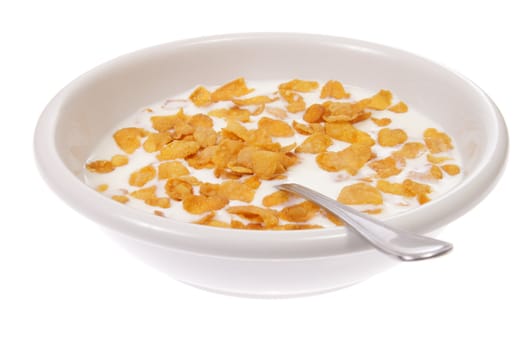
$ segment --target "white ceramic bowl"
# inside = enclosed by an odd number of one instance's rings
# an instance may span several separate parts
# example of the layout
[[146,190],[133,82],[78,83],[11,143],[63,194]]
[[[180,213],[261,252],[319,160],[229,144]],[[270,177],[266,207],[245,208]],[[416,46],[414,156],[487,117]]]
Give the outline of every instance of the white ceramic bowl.
[[67,203],[102,226],[118,241],[145,261],[181,281],[203,288],[230,294],[257,296],[289,296],[309,294],[340,288],[363,280],[394,265],[396,261],[376,251],[353,233],[348,233],[344,227],[303,231],[253,231],[220,229],[178,222],[121,205],[96,192],[84,184],[81,177],[85,161],[96,144],[107,131],[124,118],[145,105],[176,94],[199,84],[216,85],[242,75],[249,80],[266,79],[284,80],[294,77],[318,80],[337,79],[349,84],[374,90],[388,88],[417,109],[438,122],[454,137],[463,160],[464,179],[460,185],[444,196],[422,207],[385,220],[390,225],[420,234],[432,234],[473,207],[490,191],[500,174],[505,162],[508,142],[506,128],[498,110],[486,94],[469,80],[433,62],[400,50],[350,39],[314,35],[265,33],[259,34],[239,34],[201,38],[170,43],[138,51],[113,60],[83,75],[64,88],[49,104],[40,118],[35,135],[36,158],[42,175],[54,191]]

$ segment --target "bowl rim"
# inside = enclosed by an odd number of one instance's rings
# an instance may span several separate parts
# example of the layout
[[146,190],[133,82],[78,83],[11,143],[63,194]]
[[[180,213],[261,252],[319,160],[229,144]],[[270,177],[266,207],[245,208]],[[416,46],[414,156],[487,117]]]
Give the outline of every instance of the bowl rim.
[[[409,52],[382,45],[349,38],[303,33],[234,33],[181,40],[154,46],[123,55],[94,68],[75,79],[60,91],[49,103],[41,114],[34,132],[34,153],[39,171],[52,190],[69,205],[84,215],[110,229],[150,243],[198,254],[225,256],[240,258],[281,259],[298,259],[350,253],[374,248],[356,234],[349,234],[345,227],[289,231],[259,231],[210,227],[174,221],[119,204],[90,188],[67,168],[58,153],[55,141],[55,133],[62,104],[76,88],[81,86],[94,77],[128,60],[139,59],[145,55],[161,54],[167,50],[183,50],[192,46],[215,44],[224,41],[277,40],[301,40],[361,50],[370,50],[400,57],[414,59],[441,69],[445,72],[459,78],[477,93],[491,113],[493,127],[497,137],[484,162],[475,172],[448,193],[424,206],[385,219],[385,223],[403,229],[424,234],[434,231],[465,213],[482,200],[491,190],[501,175],[506,162],[508,150],[508,132],[501,113],[485,92],[467,78],[437,63]],[[440,212],[440,219],[422,224],[421,219],[411,223],[404,218],[416,215],[428,217],[434,211]],[[452,200],[454,206],[442,202]],[[483,190],[475,191],[476,187]]]

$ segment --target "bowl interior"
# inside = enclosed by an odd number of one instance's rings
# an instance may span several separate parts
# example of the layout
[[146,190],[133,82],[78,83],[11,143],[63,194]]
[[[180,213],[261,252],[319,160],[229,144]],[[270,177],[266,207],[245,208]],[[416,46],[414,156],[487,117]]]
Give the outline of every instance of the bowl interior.
[[284,80],[296,77],[317,80],[337,79],[346,83],[374,90],[383,88],[390,89],[408,104],[436,121],[455,138],[464,163],[464,172],[466,176],[475,172],[494,137],[495,127],[491,123],[491,111],[486,108],[486,103],[480,103],[480,94],[462,79],[449,71],[418,57],[399,51],[369,44],[340,42],[336,40],[308,40],[284,36],[207,40],[200,42],[175,45],[169,44],[141,51],[115,60],[85,75],[68,90],[57,121],[56,144],[61,156],[67,167],[80,177],[84,162],[98,141],[121,120],[145,105],[170,96],[199,84],[216,85],[243,75],[247,80],[272,79]]

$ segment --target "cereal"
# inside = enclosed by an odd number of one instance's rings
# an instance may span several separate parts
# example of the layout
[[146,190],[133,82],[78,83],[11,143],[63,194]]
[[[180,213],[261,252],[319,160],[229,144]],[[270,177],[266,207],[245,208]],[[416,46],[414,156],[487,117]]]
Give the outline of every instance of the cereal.
[[352,175],[356,175],[359,170],[369,161],[372,155],[370,147],[362,144],[354,144],[338,152],[327,152],[321,153],[316,157],[316,161],[320,168],[331,172],[345,170]]
[[289,200],[290,196],[289,192],[279,190],[277,191],[272,193],[268,195],[263,198],[262,202],[265,207],[270,207],[279,205],[285,203]]
[[309,81],[297,79],[295,79],[288,82],[280,84],[279,86],[279,90],[291,90],[299,92],[309,92],[318,88],[319,84],[317,82],[313,81]]
[[166,132],[161,132],[159,133],[152,133],[148,135],[143,145],[144,150],[149,153],[156,152],[162,148],[165,145],[172,141],[172,137],[170,133]]
[[258,123],[259,128],[267,131],[270,136],[279,137],[290,137],[294,135],[294,131],[289,124],[281,120],[278,120],[266,117],[262,117]]
[[132,192],[130,195],[134,198],[141,200],[156,198],[156,186],[151,186],[149,187],[140,189]]
[[447,151],[453,148],[451,139],[446,133],[440,132],[434,128],[427,128],[424,133],[424,141],[427,147],[431,153],[439,153]]
[[156,171],[154,167],[150,165],[145,167],[144,167],[136,171],[131,174],[129,180],[129,184],[132,186],[142,187],[146,183],[154,179],[156,175]]
[[86,169],[92,172],[99,173],[108,173],[113,171],[115,167],[114,166],[111,161],[103,160],[97,160],[86,164]]
[[312,218],[319,213],[319,207],[315,204],[309,201],[303,201],[301,203],[283,208],[279,213],[279,217],[284,220],[294,222],[307,222]]
[[303,116],[303,120],[304,120],[309,123],[316,123],[321,122],[325,113],[325,108],[320,104],[312,104],[306,110]]
[[394,129],[384,128],[379,131],[378,136],[378,142],[381,146],[388,147],[392,147],[404,143],[408,137],[405,131],[401,129]]
[[114,167],[118,167],[123,166],[128,164],[129,160],[127,156],[125,155],[115,155],[111,158],[111,162]]
[[136,149],[140,147],[141,143],[141,137],[143,137],[147,134],[145,130],[140,128],[131,127],[129,128],[124,128],[117,131],[112,135],[117,145],[125,152],[129,154],[133,153]]
[[324,134],[320,133],[316,133],[304,139],[305,140],[301,145],[297,147],[295,151],[299,153],[310,153],[315,154],[320,153],[326,151],[328,147],[332,145],[333,143],[332,139],[328,136]]
[[223,118],[229,120],[236,120],[242,122],[250,122],[251,111],[237,107],[233,107],[228,109],[223,108],[210,111],[209,114],[211,116]]
[[390,124],[391,124],[392,120],[389,118],[373,118],[372,116],[371,120],[378,126],[386,126]]
[[254,90],[253,89],[249,89],[246,85],[244,78],[239,78],[223,85],[211,93],[211,101],[217,101],[230,100],[236,97],[244,96]]
[[190,96],[189,98],[196,106],[200,107],[204,107],[210,105],[212,102],[212,98],[211,94],[205,87],[201,86],[198,86],[193,92]]
[[444,171],[449,175],[454,176],[460,173],[460,169],[459,166],[452,164],[444,164],[446,165],[442,165],[441,168]]
[[321,82],[297,79],[271,85],[263,83],[263,90],[251,88],[242,77],[218,87],[200,86],[160,103],[140,109],[129,124],[124,124],[113,133],[114,142],[122,152],[95,153],[86,164],[85,176],[94,189],[115,200],[160,216],[179,219],[180,209],[186,213],[186,221],[213,227],[252,230],[300,230],[343,225],[340,219],[310,202],[284,191],[270,190],[277,184],[288,181],[301,183],[323,192],[364,213],[383,217],[427,203],[462,179],[459,160],[450,137],[431,121],[418,123],[413,111],[387,89],[373,94],[349,87],[336,80]]
[[368,184],[364,183],[357,183],[352,185],[346,186],[341,190],[337,199],[340,203],[351,205],[359,205],[366,204],[379,205],[383,203],[383,199],[381,193],[374,187]]
[[267,96],[256,96],[251,98],[243,99],[232,99],[232,101],[235,105],[240,106],[254,105],[258,105],[270,103],[275,101],[279,98],[271,98]]
[[97,186],[96,190],[99,192],[103,192],[108,191],[106,190],[110,187],[109,186],[108,184],[101,184]]
[[338,81],[332,80],[328,80],[322,88],[320,97],[322,98],[326,98],[345,99],[350,97],[350,94],[346,92],[342,84]]
[[179,161],[170,161],[159,164],[158,169],[158,178],[159,180],[172,178],[190,174],[189,170]]
[[190,156],[194,154],[199,150],[200,146],[198,142],[192,141],[180,141],[176,140],[167,144],[160,149],[160,153],[157,155],[157,159],[162,161],[163,160],[174,160],[180,158],[184,158]]
[[250,221],[263,223],[266,228],[271,228],[277,225],[279,221],[278,212],[270,209],[267,209],[251,205],[246,205],[244,206],[232,206],[227,209],[228,212],[242,217]]
[[397,113],[406,113],[408,110],[408,106],[403,102],[401,101],[387,109],[389,110],[389,111]]
[[376,171],[377,175],[382,178],[386,178],[398,174],[403,170],[398,167],[396,160],[392,157],[388,157],[383,159],[374,161],[369,163],[369,167]]
[[386,90],[380,90],[379,92],[370,98],[366,100],[366,107],[371,109],[378,110],[384,110],[388,108],[391,104],[392,98],[392,94],[390,91]]
[[113,195],[111,198],[116,201],[123,204],[127,203],[129,200],[130,199],[126,196],[122,195]]
[[191,195],[191,194],[184,197],[182,203],[185,210],[192,214],[202,214],[206,212],[211,211],[222,209],[224,207],[228,204],[228,200],[222,197],[216,196],[209,197],[201,195]]

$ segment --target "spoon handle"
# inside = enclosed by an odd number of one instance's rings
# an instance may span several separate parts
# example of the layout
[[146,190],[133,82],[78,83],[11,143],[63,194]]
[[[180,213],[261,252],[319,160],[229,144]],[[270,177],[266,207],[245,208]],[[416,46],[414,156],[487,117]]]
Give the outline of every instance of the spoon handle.
[[452,244],[443,241],[428,237],[409,233],[394,229],[375,219],[371,218],[360,212],[307,187],[292,183],[288,183],[275,186],[280,189],[297,194],[317,204],[335,215],[352,228],[376,248],[384,253],[391,255],[398,258],[403,261],[410,261],[426,259],[438,256],[444,254],[452,249]]

